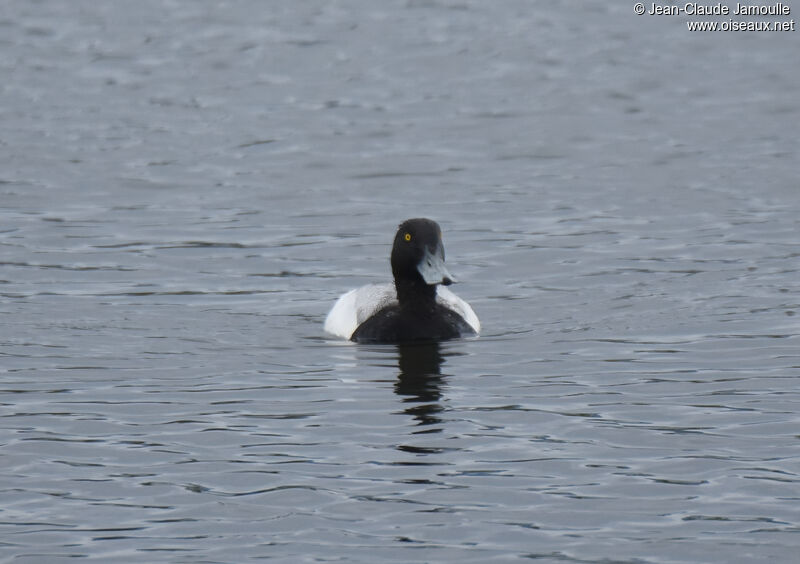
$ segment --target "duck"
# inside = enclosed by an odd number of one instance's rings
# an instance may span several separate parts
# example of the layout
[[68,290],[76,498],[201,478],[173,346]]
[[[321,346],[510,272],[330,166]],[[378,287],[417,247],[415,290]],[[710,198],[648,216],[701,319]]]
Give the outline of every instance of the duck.
[[478,336],[481,328],[480,321],[470,305],[446,287],[456,282],[445,265],[445,255],[441,228],[437,222],[426,218],[415,218],[402,221],[395,235],[390,258],[394,283],[371,284],[352,290],[340,296],[326,317],[324,329],[327,333],[359,343],[399,343],[436,342],[468,336]]

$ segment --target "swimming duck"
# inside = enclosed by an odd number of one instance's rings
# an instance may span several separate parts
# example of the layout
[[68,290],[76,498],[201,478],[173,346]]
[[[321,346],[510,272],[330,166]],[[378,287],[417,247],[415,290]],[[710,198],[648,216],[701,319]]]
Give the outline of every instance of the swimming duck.
[[372,284],[349,291],[339,298],[327,316],[324,327],[326,332],[361,343],[396,343],[438,341],[479,334],[480,322],[470,305],[445,287],[455,282],[445,265],[445,256],[440,226],[430,219],[414,218],[401,223],[395,236],[391,254],[391,262],[394,284]]

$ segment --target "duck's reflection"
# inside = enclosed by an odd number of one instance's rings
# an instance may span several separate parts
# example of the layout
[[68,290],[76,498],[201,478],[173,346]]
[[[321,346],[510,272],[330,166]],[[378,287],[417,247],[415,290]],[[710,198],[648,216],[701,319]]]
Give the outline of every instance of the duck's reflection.
[[[432,425],[442,422],[438,415],[444,410],[439,402],[441,398],[441,388],[444,382],[444,378],[441,374],[441,365],[444,361],[439,342],[417,344],[406,344],[398,345],[398,354],[399,374],[395,387],[395,392],[400,396],[404,396],[403,403],[413,404],[403,411],[417,419],[419,425]],[[431,429],[430,432],[440,432],[442,429]]]

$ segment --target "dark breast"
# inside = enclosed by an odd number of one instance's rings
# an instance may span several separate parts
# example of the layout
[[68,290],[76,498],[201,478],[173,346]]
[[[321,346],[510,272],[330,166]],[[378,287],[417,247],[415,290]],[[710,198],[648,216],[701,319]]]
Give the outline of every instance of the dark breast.
[[473,330],[460,315],[436,303],[433,308],[406,308],[396,305],[390,306],[380,310],[356,328],[350,339],[355,342],[366,343],[401,343],[418,341],[441,341],[474,334]]

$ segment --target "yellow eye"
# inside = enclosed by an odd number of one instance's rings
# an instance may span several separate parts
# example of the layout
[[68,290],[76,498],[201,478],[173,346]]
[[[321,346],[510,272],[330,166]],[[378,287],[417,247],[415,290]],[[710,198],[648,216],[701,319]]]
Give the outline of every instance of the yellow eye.
[[404,238],[405,241],[411,241],[412,237],[410,233],[405,233]]

